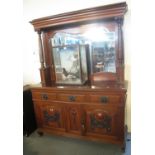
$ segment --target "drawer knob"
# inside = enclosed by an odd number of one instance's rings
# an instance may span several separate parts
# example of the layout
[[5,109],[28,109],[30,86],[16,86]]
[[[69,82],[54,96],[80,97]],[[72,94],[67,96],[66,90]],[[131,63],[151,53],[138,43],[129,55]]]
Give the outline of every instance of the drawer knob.
[[103,103],[107,103],[108,101],[108,97],[106,96],[102,96],[101,98],[100,96],[100,101]]
[[70,96],[68,97],[69,101],[75,101],[76,99],[76,97],[74,96]]
[[43,100],[48,100],[48,95],[47,94],[43,94],[41,95]]

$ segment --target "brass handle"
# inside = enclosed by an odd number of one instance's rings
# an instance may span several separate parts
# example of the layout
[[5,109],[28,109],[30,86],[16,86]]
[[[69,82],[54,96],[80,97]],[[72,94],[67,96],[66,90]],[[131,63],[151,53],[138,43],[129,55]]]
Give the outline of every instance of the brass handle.
[[106,96],[102,96],[101,98],[100,96],[100,101],[103,103],[107,103],[108,101],[108,97]]
[[47,94],[43,94],[41,95],[43,100],[48,100],[48,95]]
[[75,101],[76,100],[76,96],[70,96],[68,97],[69,101]]

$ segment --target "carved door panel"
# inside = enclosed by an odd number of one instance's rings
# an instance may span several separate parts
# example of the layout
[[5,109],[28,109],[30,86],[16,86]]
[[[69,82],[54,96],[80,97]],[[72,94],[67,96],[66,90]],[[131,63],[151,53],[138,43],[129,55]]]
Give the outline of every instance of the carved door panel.
[[80,105],[72,104],[70,106],[68,103],[66,107],[67,121],[68,119],[67,124],[67,128],[68,132],[76,134],[80,134],[81,132],[81,120],[80,115],[81,117],[80,109]]
[[61,104],[49,103],[46,104],[45,102],[43,105],[42,103],[41,110],[41,114],[42,124],[43,122],[42,126],[48,128],[56,129],[57,130],[61,130],[65,131],[65,123],[64,125],[65,120],[64,109],[62,105]]
[[111,107],[95,105],[91,106],[89,105],[84,107],[85,115],[85,121],[86,135],[95,136],[103,136],[107,135],[116,136],[117,134],[117,108],[115,107]]

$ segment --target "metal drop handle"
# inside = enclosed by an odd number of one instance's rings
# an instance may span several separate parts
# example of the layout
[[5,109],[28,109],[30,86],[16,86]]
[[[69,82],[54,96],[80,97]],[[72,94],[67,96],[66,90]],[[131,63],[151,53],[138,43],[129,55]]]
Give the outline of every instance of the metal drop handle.
[[69,101],[75,101],[76,100],[76,96],[70,96],[68,97]]
[[107,103],[108,101],[108,97],[106,96],[102,96],[101,98],[100,96],[100,101],[103,103]]
[[48,100],[48,95],[47,94],[43,94],[41,95],[43,100]]

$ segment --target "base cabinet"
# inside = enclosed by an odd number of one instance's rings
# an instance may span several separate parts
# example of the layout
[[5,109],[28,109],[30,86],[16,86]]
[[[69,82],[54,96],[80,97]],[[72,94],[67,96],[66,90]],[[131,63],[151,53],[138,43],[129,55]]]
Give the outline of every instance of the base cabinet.
[[126,91],[123,89],[115,91],[104,90],[87,90],[83,91],[78,89],[77,90],[73,90],[53,88],[46,88],[40,87],[42,88],[32,88],[33,102],[34,102],[35,112],[36,117],[39,131],[66,136],[73,137],[78,137],[82,139],[88,139],[97,141],[110,142],[119,144],[123,146],[125,142],[125,124],[124,119],[125,115],[124,113],[125,107]]

